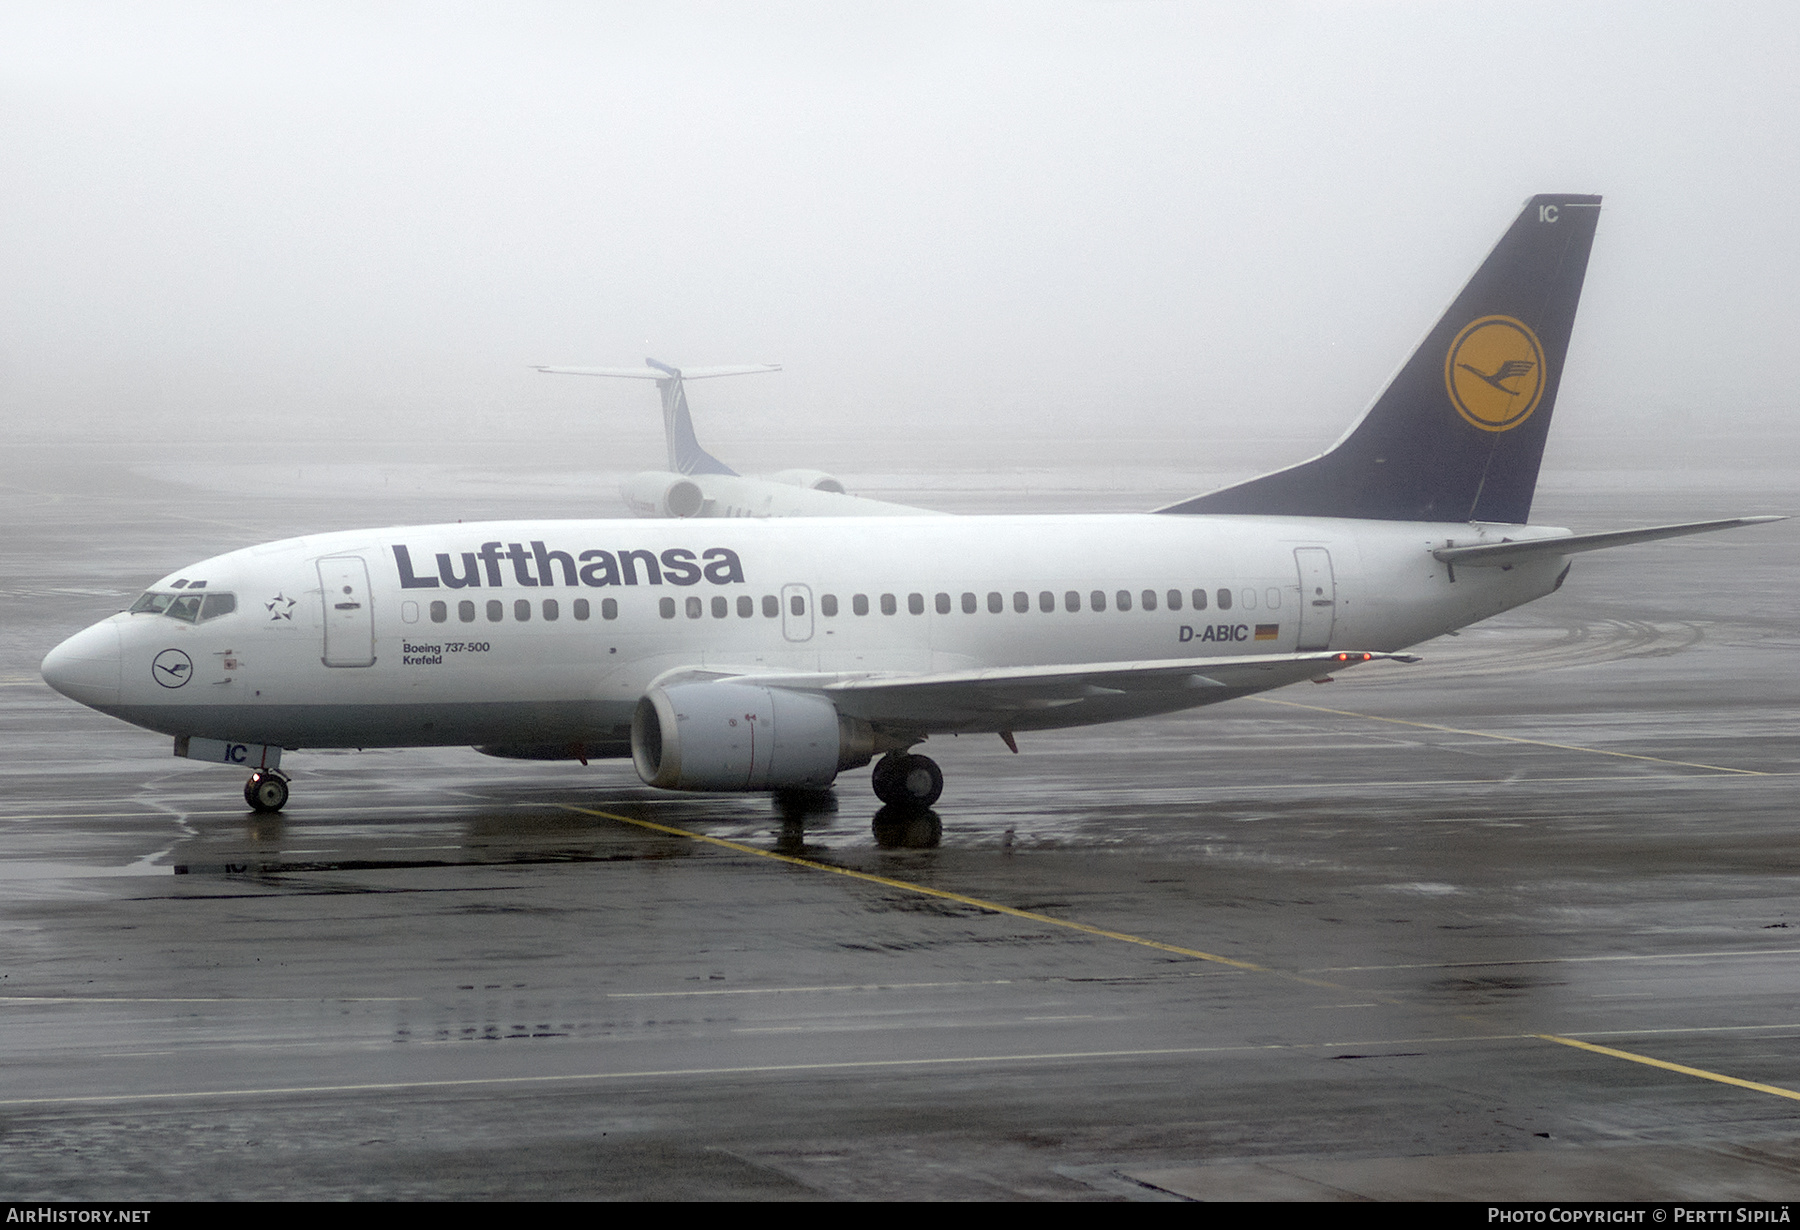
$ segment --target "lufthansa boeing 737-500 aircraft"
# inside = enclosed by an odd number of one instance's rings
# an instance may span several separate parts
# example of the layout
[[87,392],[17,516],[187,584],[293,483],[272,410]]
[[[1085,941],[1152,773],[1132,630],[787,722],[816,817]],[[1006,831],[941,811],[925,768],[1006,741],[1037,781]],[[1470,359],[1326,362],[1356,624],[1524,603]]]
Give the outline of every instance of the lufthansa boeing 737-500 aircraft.
[[256,811],[280,810],[289,797],[283,750],[450,745],[536,760],[630,756],[644,783],[677,790],[763,791],[820,787],[874,759],[873,790],[887,804],[930,805],[943,789],[938,766],[912,750],[932,734],[1045,730],[1171,712],[1254,694],[1376,659],[1410,660],[1401,650],[1556,591],[1579,552],[1774,519],[1763,516],[1584,535],[1526,524],[1599,210],[1598,196],[1535,196],[1382,394],[1334,448],[1304,463],[1142,515],[822,516],[527,522],[418,526],[320,534],[239,550],[176,569],[124,611],[68,638],[43,660],[45,681],[79,703],[174,738],[175,754],[251,768],[245,797]]

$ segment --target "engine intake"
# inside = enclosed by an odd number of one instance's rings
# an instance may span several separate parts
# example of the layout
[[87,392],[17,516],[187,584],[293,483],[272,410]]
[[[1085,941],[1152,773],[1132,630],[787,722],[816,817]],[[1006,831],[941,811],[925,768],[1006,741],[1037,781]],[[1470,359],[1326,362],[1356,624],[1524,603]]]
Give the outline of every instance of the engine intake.
[[830,784],[839,771],[869,763],[874,750],[874,735],[867,722],[840,714],[828,699],[815,694],[722,681],[652,687],[639,702],[633,717],[631,746],[634,765],[642,781],[659,788],[704,791],[748,791],[822,787]]

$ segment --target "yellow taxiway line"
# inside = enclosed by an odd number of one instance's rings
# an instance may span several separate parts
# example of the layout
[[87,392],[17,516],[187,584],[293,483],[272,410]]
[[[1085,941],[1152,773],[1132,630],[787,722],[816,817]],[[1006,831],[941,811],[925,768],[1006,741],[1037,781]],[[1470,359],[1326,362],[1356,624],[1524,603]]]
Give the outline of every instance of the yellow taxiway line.
[[[986,911],[1253,972],[1266,973],[1316,986],[1340,989],[1339,985],[1311,979],[1259,964],[1004,905],[984,899],[777,852],[673,826],[570,804],[557,804],[568,810],[805,869],[830,873],[858,881],[955,902]],[[1514,1035],[1534,1038],[1687,1075],[1799,1101],[1800,1092],[1733,1077],[1554,1034]],[[1334,710],[1319,710],[1349,716],[1369,716]],[[1454,728],[1431,725],[1431,729],[1450,731]],[[1540,741],[1517,738],[1518,742],[1536,743]],[[1485,736],[1508,740],[1511,736]],[[1723,770],[1748,774],[1748,770]],[[1685,766],[1717,769],[1717,766]],[[1651,760],[1655,757],[1632,757]]]

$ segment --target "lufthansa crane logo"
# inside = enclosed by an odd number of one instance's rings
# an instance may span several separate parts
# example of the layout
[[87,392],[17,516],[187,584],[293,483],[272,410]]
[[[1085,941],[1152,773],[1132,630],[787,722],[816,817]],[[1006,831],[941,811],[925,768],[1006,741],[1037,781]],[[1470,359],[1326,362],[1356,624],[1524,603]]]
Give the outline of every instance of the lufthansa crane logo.
[[1491,432],[1503,432],[1519,425],[1531,415],[1540,401],[1544,383],[1544,360],[1541,344],[1530,328],[1515,318],[1493,315],[1471,322],[1457,336],[1448,351],[1444,375],[1450,400],[1463,419],[1476,428]]
[[152,675],[158,684],[166,688],[179,688],[186,684],[193,675],[192,661],[186,653],[178,649],[170,648],[159,653],[152,662]]

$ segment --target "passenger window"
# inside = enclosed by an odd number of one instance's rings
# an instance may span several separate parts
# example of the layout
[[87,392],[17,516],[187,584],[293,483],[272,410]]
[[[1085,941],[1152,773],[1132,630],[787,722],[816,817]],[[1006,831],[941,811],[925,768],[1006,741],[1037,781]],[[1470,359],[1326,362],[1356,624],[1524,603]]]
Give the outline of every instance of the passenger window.
[[618,615],[618,607],[616,599],[608,598],[602,601],[601,609],[603,620],[615,620]]
[[938,614],[948,614],[951,609],[951,599],[949,593],[939,592],[935,598],[935,608]]
[[1117,609],[1121,611],[1130,611],[1132,608],[1132,597],[1129,591],[1122,590],[1117,592],[1116,597]]
[[880,599],[880,603],[882,614],[891,616],[897,613],[897,601],[895,595],[888,593],[883,593]]
[[1039,595],[1039,610],[1044,613],[1052,613],[1056,610],[1055,595],[1050,591],[1041,591]]
[[910,613],[914,615],[920,615],[924,613],[924,598],[921,593],[913,592],[908,595],[908,608]]
[[547,599],[543,601],[542,610],[543,618],[547,621],[555,621],[559,619],[560,609],[558,599]]
[[531,602],[526,599],[517,599],[514,603],[514,615],[516,620],[520,622],[528,622],[531,617]]
[[1244,609],[1248,610],[1252,610],[1256,608],[1257,602],[1256,591],[1252,588],[1246,588],[1241,591],[1241,604]]
[[1013,595],[1013,608],[1016,613],[1028,613],[1030,609],[1030,595],[1024,591],[1016,591]]
[[780,614],[779,599],[773,595],[764,595],[761,603],[763,616],[767,618],[777,618]]
[[691,619],[700,619],[704,612],[704,604],[698,596],[688,596],[685,603],[687,617]]
[[712,617],[719,619],[726,618],[729,614],[729,600],[722,596],[714,596],[710,602]]
[[440,599],[429,603],[429,613],[431,621],[435,623],[445,623],[448,616],[447,604]]
[[1104,612],[1106,609],[1106,596],[1104,592],[1096,590],[1090,593],[1091,608],[1097,612]]
[[977,596],[971,592],[964,592],[961,596],[961,605],[962,611],[966,614],[972,614],[976,612],[978,607]]
[[1277,588],[1270,588],[1266,590],[1265,596],[1266,606],[1271,610],[1279,608],[1280,602],[1280,590]]
[[1182,593],[1178,590],[1172,589],[1166,592],[1168,608],[1172,611],[1180,611],[1183,606]]
[[1064,596],[1064,602],[1065,610],[1069,612],[1079,612],[1081,608],[1081,599],[1078,591],[1067,591]]
[[475,602],[468,600],[463,600],[458,603],[458,616],[460,621],[466,623],[473,622],[476,617]]
[[489,622],[501,622],[504,618],[504,604],[499,600],[489,600],[486,604],[486,615]]
[[990,613],[1000,614],[1004,609],[1004,600],[1002,594],[990,591],[987,596],[987,607]]
[[852,608],[854,615],[865,616],[869,614],[870,607],[867,595],[858,593],[852,597]]
[[590,618],[591,610],[589,600],[583,598],[574,600],[572,606],[574,618],[578,621],[586,621]]
[[820,597],[820,610],[822,615],[826,617],[835,617],[838,613],[838,601],[836,596],[832,594],[825,594]]
[[661,597],[659,601],[659,613],[663,619],[674,619],[676,612],[676,605],[673,597]]
[[737,613],[740,618],[749,618],[754,616],[755,610],[755,602],[749,595],[740,595],[737,600]]
[[[1230,610],[1232,606],[1232,595],[1230,590],[1222,588],[1217,592],[1218,606],[1219,610]],[[1196,591],[1197,600],[1195,605],[1199,610],[1204,608],[1204,591]]]
[[1147,611],[1156,611],[1158,604],[1158,597],[1156,591],[1147,589],[1143,591],[1141,596],[1143,609]]
[[799,594],[795,594],[790,597],[790,612],[794,617],[804,616],[806,612],[806,607],[805,598]]

